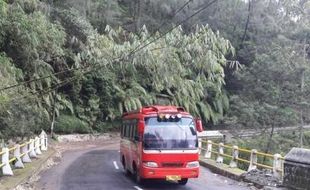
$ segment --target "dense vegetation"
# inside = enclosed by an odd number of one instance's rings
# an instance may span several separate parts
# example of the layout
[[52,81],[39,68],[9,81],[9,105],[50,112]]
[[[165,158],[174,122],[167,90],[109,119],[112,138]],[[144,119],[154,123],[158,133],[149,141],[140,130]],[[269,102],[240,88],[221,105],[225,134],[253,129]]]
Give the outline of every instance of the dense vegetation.
[[[211,2],[203,0],[154,1],[148,0],[67,0],[63,1],[15,0],[0,0],[0,88],[31,80],[23,85],[1,91],[0,98],[0,138],[9,138],[13,136],[27,136],[43,128],[48,130],[56,117],[55,131],[63,133],[103,131],[117,127],[116,122],[123,112],[151,104],[174,104],[182,106],[195,115],[203,118],[205,126],[212,128],[256,127],[261,129],[285,126],[295,126],[309,122],[310,111],[309,106],[310,79],[309,75],[310,41],[310,3],[305,0],[282,0],[217,1],[187,22],[180,22],[193,14],[201,7]],[[173,25],[178,27],[163,36]],[[272,133],[267,140],[270,144],[273,138]],[[43,76],[44,80],[35,80]]]

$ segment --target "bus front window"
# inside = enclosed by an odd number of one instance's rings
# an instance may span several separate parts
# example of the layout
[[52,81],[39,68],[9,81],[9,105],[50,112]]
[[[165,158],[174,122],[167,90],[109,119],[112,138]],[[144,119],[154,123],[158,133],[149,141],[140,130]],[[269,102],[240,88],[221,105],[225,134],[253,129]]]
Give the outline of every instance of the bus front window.
[[145,118],[145,128],[143,141],[144,149],[148,150],[152,150],[156,149],[160,150],[165,149],[196,149],[198,144],[196,132],[193,120],[192,118],[182,118],[177,121],[161,121],[156,117]]

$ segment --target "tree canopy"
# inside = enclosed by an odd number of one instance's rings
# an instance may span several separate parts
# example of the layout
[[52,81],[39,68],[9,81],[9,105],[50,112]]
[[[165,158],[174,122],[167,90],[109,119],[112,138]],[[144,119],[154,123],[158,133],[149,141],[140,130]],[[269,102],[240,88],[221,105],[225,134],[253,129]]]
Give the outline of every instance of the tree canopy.
[[[310,2],[303,0],[283,0],[216,1],[187,22],[181,22],[212,1],[196,0],[192,1],[182,0],[178,1],[124,0],[117,1],[97,0],[44,0],[14,0],[8,1],[0,0],[0,68],[1,88],[20,83],[26,82],[18,87],[0,91],[0,134],[2,138],[17,135],[21,136],[30,135],[41,128],[47,129],[56,117],[55,130],[64,133],[77,131],[82,132],[102,131],[117,127],[116,123],[123,112],[140,108],[141,106],[153,104],[171,104],[182,106],[194,115],[202,118],[206,127],[217,128],[255,127],[261,129],[278,126],[296,125],[302,122],[309,122],[309,102],[310,80],[309,75],[310,41]],[[70,129],[71,124],[79,127]],[[26,118],[17,122],[16,118]]]

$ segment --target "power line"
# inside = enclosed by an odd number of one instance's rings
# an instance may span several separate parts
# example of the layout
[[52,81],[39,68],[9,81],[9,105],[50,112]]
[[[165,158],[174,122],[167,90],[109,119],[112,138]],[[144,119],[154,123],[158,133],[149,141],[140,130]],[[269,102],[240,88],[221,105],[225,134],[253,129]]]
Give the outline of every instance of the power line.
[[[62,74],[73,71],[78,70],[83,70],[88,68],[92,66],[90,65],[89,65],[82,67],[78,67],[71,69],[64,70],[59,72],[53,73],[54,74],[44,76],[39,78],[33,79],[26,81],[22,82],[9,86],[5,87],[0,89],[0,92],[6,90],[20,86],[28,84],[32,82],[40,81],[45,79],[60,75],[61,74]],[[108,57],[112,58],[112,57],[109,53],[105,52],[105,53]]]
[[[173,27],[162,34],[158,37],[154,39],[146,44],[140,47],[138,46],[130,52],[129,53],[129,54],[123,57],[119,57],[114,59],[114,61],[118,59],[120,59],[119,61],[123,60],[124,58],[124,57],[128,57],[133,54],[139,51],[153,43],[166,35],[170,32],[172,31],[180,25],[181,25],[189,20],[209,7],[213,4],[219,0],[214,0],[208,3],[190,16],[179,22]],[[191,0],[187,2],[188,4]],[[142,42],[142,43],[147,40],[147,39]],[[186,5],[182,7],[184,8]],[[148,40],[150,38],[149,36]],[[178,10],[177,12],[179,12]]]
[[64,81],[61,82],[49,87],[45,89],[39,90],[29,95],[22,96],[11,99],[14,101],[26,98],[32,97],[34,98],[35,96],[33,95],[42,95],[47,94],[61,87],[74,81],[75,81],[78,76],[77,74],[76,76],[72,77],[69,78]]
[[[9,86],[5,87],[0,89],[0,92],[6,90],[18,87],[19,86],[25,85],[30,83],[33,82],[40,81],[55,76],[76,70],[82,70],[88,67],[87,65],[87,67],[77,68],[70,69],[58,72],[51,75],[44,76],[39,78],[33,79],[19,83]],[[172,17],[172,19],[181,11],[191,2],[194,0],[189,0],[184,4],[176,11]],[[143,43],[152,37],[155,33],[154,32],[151,36],[143,41],[141,42]],[[166,23],[166,21],[162,23],[161,26],[156,29],[157,30],[159,31],[162,26]],[[109,57],[113,59],[112,56],[107,53],[106,53]],[[141,45],[139,45],[134,49],[136,49]],[[131,52],[130,54],[127,56],[130,56]]]
[[[170,18],[171,20],[174,19],[175,16],[180,12],[188,5],[190,4],[188,3],[190,3],[194,0],[188,0],[187,2],[183,4],[180,8],[176,10],[172,17]],[[166,21],[162,22],[160,26],[154,30],[155,32],[153,34],[157,33],[156,32],[156,31],[160,31],[160,27],[161,29],[167,21],[165,20]]]
[[219,0],[214,0],[212,1],[201,8],[196,12],[190,16],[183,20],[179,22],[173,27],[162,34],[158,37],[146,44],[140,47],[135,48],[134,50],[129,53],[131,54],[141,50],[142,49],[146,47],[154,42],[168,34],[168,33],[172,31],[180,25],[186,22],[204,10]]
[[90,67],[88,66],[80,68],[75,68],[62,71],[54,73],[55,74],[48,75],[38,78],[33,79],[19,83],[9,86],[5,87],[0,89],[0,92],[6,90],[27,84],[29,83],[38,81],[49,78],[60,75],[61,74],[62,74],[76,70],[84,69]]
[[[40,95],[46,94],[55,90],[76,80],[80,77],[80,75],[76,75],[72,77],[70,77],[52,86],[45,88],[47,89],[42,89],[35,92],[29,95],[22,96],[20,97],[14,98],[11,100],[17,100],[25,98],[30,97],[37,94],[42,94]],[[97,69],[101,69],[101,68],[106,65],[98,65],[97,68],[92,68],[90,66],[83,68],[91,68],[89,71],[85,71],[85,72],[81,74],[84,75],[91,73],[95,71],[97,71]]]
[[[178,8],[170,18],[170,20],[174,19],[175,16],[184,9],[187,5],[193,1],[194,0],[188,0],[188,1],[184,3],[181,7]],[[159,32],[161,28],[166,24],[167,20],[166,20],[162,22],[161,23],[156,29],[155,28],[153,34],[151,34],[151,36],[154,35],[155,35],[155,34],[158,30]],[[139,36],[140,36],[142,32],[141,28],[140,31],[138,35]],[[144,42],[143,40],[142,44]],[[146,40],[148,40],[147,38]]]
[[[159,36],[141,47],[138,46],[133,50],[126,56],[124,57],[127,57],[141,50],[151,44],[163,37],[176,28],[180,25],[186,22],[204,10],[219,0],[214,0],[209,3],[208,3],[193,14],[185,19],[177,23],[177,25],[168,30],[164,33]],[[74,81],[75,81],[77,76],[74,77],[71,77],[72,80],[68,81],[64,81],[53,86],[48,88],[51,88],[51,90],[42,93],[47,93],[59,88],[65,85]],[[104,66],[100,65],[99,64],[99,68],[92,68],[91,70],[84,73],[82,74],[88,74],[98,70],[99,69],[100,69]],[[117,57],[119,58],[115,58],[112,60],[110,61],[116,61],[117,59],[121,59],[119,61],[123,60],[125,58],[123,57]],[[38,91],[34,94],[37,94],[44,90],[39,90],[41,91]],[[28,97],[27,95],[26,97]]]

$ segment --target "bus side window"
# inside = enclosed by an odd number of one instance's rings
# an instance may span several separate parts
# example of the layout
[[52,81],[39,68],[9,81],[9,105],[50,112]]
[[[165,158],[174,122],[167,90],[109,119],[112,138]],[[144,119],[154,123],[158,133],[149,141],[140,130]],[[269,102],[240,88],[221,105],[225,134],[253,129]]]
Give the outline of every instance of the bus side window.
[[135,120],[134,125],[133,139],[135,139],[136,136],[138,136],[138,125],[137,127],[138,123],[138,120]]
[[131,139],[134,140],[135,130],[135,120],[132,120],[132,122],[131,129],[132,127],[131,134]]
[[126,124],[124,120],[123,123],[123,137],[126,137]]
[[120,134],[121,132],[121,136],[123,139],[124,135],[124,122],[122,122],[121,129]]
[[131,122],[130,120],[128,126],[129,128],[128,133],[128,137],[131,141],[131,133],[132,129]]
[[127,128],[127,138],[131,139],[130,138],[130,122],[129,120],[126,126]]
[[127,122],[124,122],[124,136],[126,139],[127,135]]
[[125,137],[128,138],[129,136],[129,129],[130,129],[127,122],[126,121],[125,128]]
[[128,126],[128,138],[131,139],[132,127],[131,121],[129,121]]

